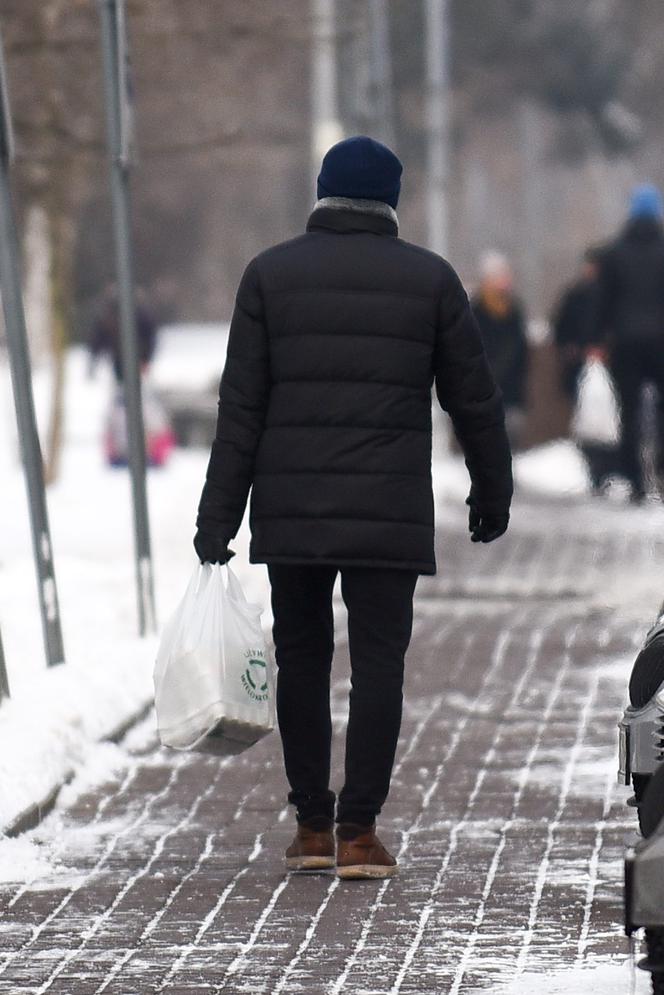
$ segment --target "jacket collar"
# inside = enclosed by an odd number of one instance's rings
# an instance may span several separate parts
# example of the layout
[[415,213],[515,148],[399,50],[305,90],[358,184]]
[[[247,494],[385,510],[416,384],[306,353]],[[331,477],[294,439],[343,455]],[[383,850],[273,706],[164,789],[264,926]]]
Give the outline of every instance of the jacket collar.
[[336,197],[325,197],[317,201],[307,223],[306,231],[325,229],[341,233],[365,231],[394,236],[398,236],[398,221],[397,214],[391,206],[381,201],[367,199]]

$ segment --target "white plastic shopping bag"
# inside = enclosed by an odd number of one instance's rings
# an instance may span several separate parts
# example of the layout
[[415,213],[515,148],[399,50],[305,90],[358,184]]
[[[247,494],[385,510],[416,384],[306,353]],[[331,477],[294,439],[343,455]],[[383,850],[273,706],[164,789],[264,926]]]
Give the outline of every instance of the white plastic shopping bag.
[[261,607],[247,601],[237,578],[228,565],[198,564],[181,602],[163,630],[154,670],[155,702],[159,738],[163,745],[180,750],[197,750],[222,755],[241,752],[275,728],[275,676],[260,624]]
[[619,441],[620,417],[614,388],[611,377],[603,362],[595,357],[589,357],[580,375],[577,404],[572,420],[571,428],[574,439],[581,444],[591,444],[605,446],[613,446]]

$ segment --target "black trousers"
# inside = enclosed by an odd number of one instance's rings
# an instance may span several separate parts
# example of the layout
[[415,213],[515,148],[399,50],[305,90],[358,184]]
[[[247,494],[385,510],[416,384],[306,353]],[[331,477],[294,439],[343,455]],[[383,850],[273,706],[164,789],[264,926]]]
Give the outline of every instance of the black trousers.
[[[351,686],[345,750],[345,779],[337,801],[336,820],[371,825],[387,797],[401,722],[404,658],[412,633],[413,599],[418,573],[407,569],[341,568],[341,591],[348,613],[348,630],[351,665]],[[318,814],[335,818],[335,793],[329,787],[332,728],[330,709],[330,674],[334,648],[334,628],[332,594],[338,568],[331,566],[269,564],[277,677],[277,719],[282,740],[285,768],[290,787],[287,801],[296,806],[298,822]]]
[[644,494],[644,478],[641,454],[641,400],[643,387],[648,381],[655,386],[657,393],[656,431],[657,437],[656,470],[659,476],[664,476],[664,349],[660,344],[628,340],[617,344],[612,352],[611,369],[619,399],[621,415],[620,453],[621,471],[633,486],[636,494]]

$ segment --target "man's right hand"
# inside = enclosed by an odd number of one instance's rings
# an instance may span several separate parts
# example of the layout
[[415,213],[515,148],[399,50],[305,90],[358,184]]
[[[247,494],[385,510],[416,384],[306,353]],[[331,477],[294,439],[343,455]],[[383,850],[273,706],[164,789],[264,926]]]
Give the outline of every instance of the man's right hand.
[[201,563],[222,564],[226,563],[235,553],[228,548],[227,541],[219,538],[209,533],[198,530],[193,541],[194,547]]
[[470,495],[465,502],[469,505],[469,530],[471,534],[471,541],[487,543],[492,542],[506,532],[509,522],[509,512],[500,512],[484,513]]
[[588,360],[596,360],[607,366],[609,355],[608,349],[604,346],[594,345],[587,348],[585,352],[586,358]]

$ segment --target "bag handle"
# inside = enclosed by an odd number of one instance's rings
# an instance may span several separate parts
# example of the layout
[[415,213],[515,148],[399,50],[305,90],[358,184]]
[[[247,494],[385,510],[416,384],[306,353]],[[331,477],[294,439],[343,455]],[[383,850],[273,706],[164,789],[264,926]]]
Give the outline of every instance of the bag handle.
[[248,605],[248,602],[241,585],[238,579],[230,567],[228,563],[225,564],[226,576],[226,585],[227,591],[234,600],[239,602],[244,605]]
[[[196,591],[204,571],[209,569],[212,577],[218,578],[229,598],[237,604],[239,608],[253,615],[256,611],[262,615],[262,607],[249,601],[246,596],[239,580],[228,564],[201,564]],[[224,581],[224,570],[225,572],[225,584]]]

